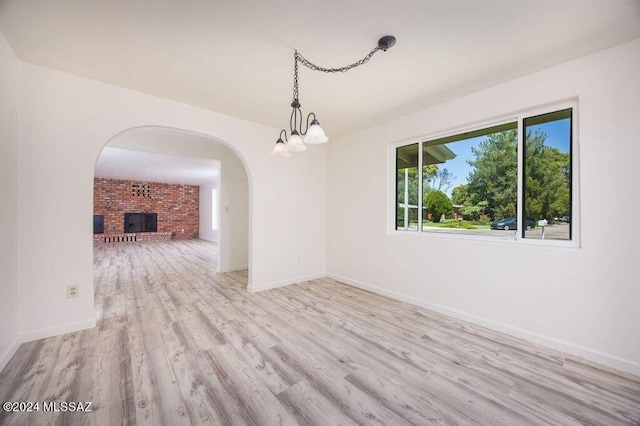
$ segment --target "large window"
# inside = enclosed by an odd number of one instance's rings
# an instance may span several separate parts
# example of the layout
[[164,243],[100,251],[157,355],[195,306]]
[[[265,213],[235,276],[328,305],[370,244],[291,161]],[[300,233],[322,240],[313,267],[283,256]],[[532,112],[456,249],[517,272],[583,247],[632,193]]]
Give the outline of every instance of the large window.
[[574,180],[572,167],[573,109],[567,108],[541,114],[521,115],[516,119],[460,133],[395,147],[395,229],[400,231],[472,235],[506,239],[553,240],[572,240],[572,200]]

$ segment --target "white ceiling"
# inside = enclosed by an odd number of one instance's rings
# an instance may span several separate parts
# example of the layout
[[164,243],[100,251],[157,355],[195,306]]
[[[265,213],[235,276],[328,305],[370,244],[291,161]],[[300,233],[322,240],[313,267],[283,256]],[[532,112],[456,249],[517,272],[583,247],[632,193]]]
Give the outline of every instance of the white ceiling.
[[199,185],[217,180],[219,167],[219,161],[210,159],[181,157],[105,146],[96,164],[95,171],[95,178],[103,178],[190,185]]
[[344,74],[326,74],[300,69],[300,100],[305,114],[314,110],[330,138],[390,119],[639,37],[640,33],[640,1],[482,0],[407,0],[395,1],[369,0],[184,0],[180,1],[136,0],[0,0],[0,30],[22,60],[280,128],[288,125],[292,93],[293,53],[296,48],[308,59],[326,67],[343,66],[364,57],[383,35],[394,34],[398,44],[387,52],[378,52],[367,65]]

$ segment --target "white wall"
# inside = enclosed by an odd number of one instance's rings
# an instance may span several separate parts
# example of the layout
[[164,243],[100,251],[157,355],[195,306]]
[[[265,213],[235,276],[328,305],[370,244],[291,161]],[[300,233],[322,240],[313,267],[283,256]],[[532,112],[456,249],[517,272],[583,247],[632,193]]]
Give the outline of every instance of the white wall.
[[212,204],[212,191],[218,187],[218,180],[199,185],[199,237],[200,239],[213,242],[218,244],[218,237],[219,222],[214,230],[212,226],[213,223],[212,216],[214,208],[218,211],[218,217],[220,217],[219,213],[219,201],[215,207]]
[[[329,148],[328,201],[328,271],[333,276],[351,283],[587,357],[640,375],[640,239],[638,181],[640,102],[640,40],[629,43],[504,84],[332,141]],[[578,111],[581,223],[581,249],[531,246],[464,240],[432,236],[388,235],[388,146],[392,143],[462,127],[526,109],[578,96]]]
[[[249,236],[249,229],[246,225],[249,221],[249,200],[247,196],[248,190],[248,181],[243,167],[234,167],[230,161],[223,159],[220,164],[219,186],[220,212],[219,220],[220,224],[218,239],[219,243],[219,261],[218,272],[226,272],[247,269],[248,265],[248,256],[247,243]],[[267,226],[262,220],[254,221],[259,226]]]
[[0,33],[0,371],[4,367],[19,345],[19,297],[18,252],[19,248],[18,219],[18,157],[19,153],[18,132],[19,68],[19,63],[14,53]]
[[[326,212],[323,207],[326,203],[326,147],[315,147],[287,161],[269,155],[278,133],[275,129],[193,107],[21,62],[20,167],[19,175],[21,188],[19,231],[22,245],[20,258],[21,292],[27,296],[20,302],[21,326],[25,340],[38,338],[92,326],[94,322],[92,284],[92,203],[94,164],[105,143],[118,133],[139,126],[162,126],[186,130],[212,137],[229,145],[242,159],[248,169],[249,187],[249,246],[250,289],[254,291],[320,276],[326,272]],[[70,284],[79,285],[79,298],[65,299],[65,287]],[[222,169],[221,176],[236,177]]]

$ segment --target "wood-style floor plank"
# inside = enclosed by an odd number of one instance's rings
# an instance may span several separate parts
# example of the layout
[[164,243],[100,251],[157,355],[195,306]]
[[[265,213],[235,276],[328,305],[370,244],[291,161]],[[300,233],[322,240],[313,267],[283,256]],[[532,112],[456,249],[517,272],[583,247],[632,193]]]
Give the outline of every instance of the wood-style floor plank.
[[356,424],[537,425],[601,424],[608,425],[640,425],[640,378],[553,350],[324,278],[255,294],[246,292],[247,271],[217,274],[217,246],[198,240],[153,243],[112,244],[96,248],[94,265],[96,328],[23,344],[0,375],[0,401],[92,401],[92,413],[0,413],[0,425],[192,425],[352,425]]

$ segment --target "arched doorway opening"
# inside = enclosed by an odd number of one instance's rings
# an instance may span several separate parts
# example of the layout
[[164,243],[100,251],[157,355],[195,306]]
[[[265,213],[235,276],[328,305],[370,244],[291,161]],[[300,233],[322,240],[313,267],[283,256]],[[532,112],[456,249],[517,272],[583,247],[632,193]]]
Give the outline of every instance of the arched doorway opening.
[[[230,147],[215,138],[182,130],[156,126],[147,126],[125,130],[108,141],[96,162],[94,180],[94,247],[108,245],[112,253],[121,252],[127,244],[136,244],[172,241],[176,244],[184,244],[178,251],[202,258],[206,257],[216,265],[205,265],[207,275],[226,273],[245,288],[250,282],[249,178],[243,159]],[[105,303],[98,303],[99,293],[96,288],[96,310],[100,318]],[[100,279],[98,272],[94,267],[94,280]],[[96,257],[94,264],[108,260]],[[143,268],[154,267],[149,265],[137,265]]]

